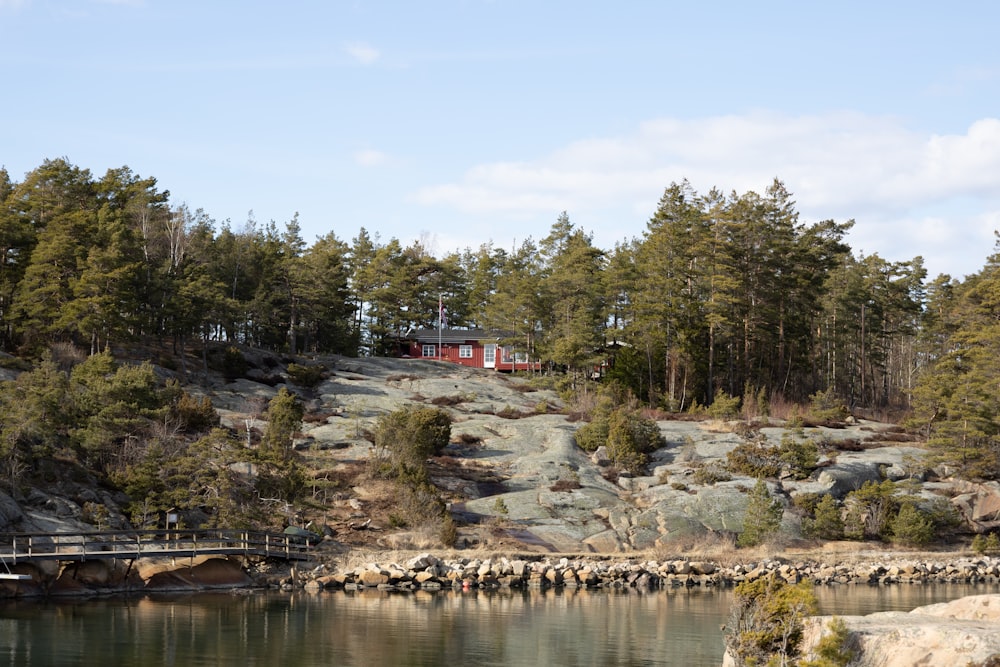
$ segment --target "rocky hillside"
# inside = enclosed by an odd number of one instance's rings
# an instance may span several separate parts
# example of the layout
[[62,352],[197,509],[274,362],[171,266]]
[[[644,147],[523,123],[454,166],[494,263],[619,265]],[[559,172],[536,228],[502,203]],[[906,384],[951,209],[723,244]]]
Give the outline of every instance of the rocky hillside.
[[[599,450],[591,456],[576,446],[573,433],[581,424],[570,420],[557,393],[536,389],[524,379],[442,363],[407,359],[318,359],[328,370],[322,381],[310,390],[288,383],[306,405],[306,417],[295,447],[310,471],[312,498],[304,508],[287,508],[289,523],[312,521],[337,543],[387,548],[432,547],[437,537],[412,527],[397,528],[395,498],[387,486],[363,474],[372,445],[367,437],[379,416],[408,405],[437,405],[453,416],[452,443],[431,462],[431,480],[441,490],[459,526],[459,545],[504,546],[523,550],[565,553],[607,553],[649,549],[714,536],[724,539],[740,532],[752,478],[723,471],[727,453],[746,440],[734,423],[672,419],[656,422],[667,444],[652,454],[644,475],[634,476],[614,469]],[[914,494],[928,501],[953,503],[971,533],[1000,526],[1000,486],[994,483],[977,485],[940,478],[924,462],[926,452],[919,444],[892,425],[853,420],[848,424],[800,428],[795,435],[823,443],[820,465],[807,479],[769,482],[771,493],[791,509],[802,494],[831,494],[840,498],[869,480],[909,480]],[[245,377],[228,383],[219,376],[185,390],[210,398],[227,426],[237,430],[264,429],[263,406],[288,382],[284,362],[272,357],[252,360]],[[51,530],[59,526],[78,527],[88,519],[82,508],[87,502],[113,506],[122,499],[83,478],[71,489],[36,489],[20,502],[0,496],[0,522],[5,530]],[[777,445],[790,431],[783,423],[760,427],[756,438]],[[789,540],[802,534],[797,511],[785,511],[781,533]]]

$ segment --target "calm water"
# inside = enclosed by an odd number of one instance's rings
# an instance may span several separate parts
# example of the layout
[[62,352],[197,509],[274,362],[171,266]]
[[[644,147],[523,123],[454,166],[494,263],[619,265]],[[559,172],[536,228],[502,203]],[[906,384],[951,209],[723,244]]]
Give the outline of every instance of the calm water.
[[[103,667],[215,666],[410,665],[555,665],[566,666],[647,665],[712,666],[720,664],[723,647],[720,625],[725,622],[732,591],[680,590],[645,593],[580,591],[543,592],[385,594],[376,592],[306,594],[255,593],[247,595],[213,594],[58,602],[8,602],[0,604],[0,665],[96,665]],[[823,613],[860,614],[883,610],[902,610],[972,594],[1000,592],[998,586],[928,585],[873,588],[862,586],[816,589]]]

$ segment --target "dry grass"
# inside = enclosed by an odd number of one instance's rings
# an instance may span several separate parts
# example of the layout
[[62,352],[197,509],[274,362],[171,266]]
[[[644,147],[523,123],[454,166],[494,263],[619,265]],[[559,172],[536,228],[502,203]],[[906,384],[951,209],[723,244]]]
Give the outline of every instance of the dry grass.
[[910,434],[902,432],[890,431],[883,431],[885,432],[875,433],[865,438],[864,442],[874,442],[907,443],[914,442],[918,439]]
[[460,433],[452,440],[458,444],[469,445],[475,445],[482,442],[482,437],[469,433]]
[[440,406],[452,406],[460,404],[466,401],[464,397],[457,395],[450,395],[448,396],[439,396],[435,397],[430,401],[433,405]]
[[733,421],[718,419],[707,419],[702,422],[702,428],[709,433],[728,433],[735,432],[737,425],[743,423],[738,421]]
[[330,418],[336,416],[336,413],[332,411],[318,411],[305,414],[302,419],[306,423],[324,423]]
[[504,419],[520,419],[533,416],[539,413],[533,412],[529,412],[520,410],[511,406],[505,406],[504,408],[495,411],[494,415]]
[[550,491],[559,492],[569,491],[581,488],[583,487],[578,480],[572,479],[559,479],[550,487]]
[[737,550],[735,543],[736,537],[734,533],[722,532],[717,532],[702,535],[681,537],[664,541],[653,550],[653,557],[659,561],[686,559],[710,560],[724,566],[744,561],[747,550]]
[[771,418],[784,420],[788,420],[801,417],[803,413],[803,409],[800,404],[787,400],[782,394],[774,394],[769,398],[768,405],[768,413]]
[[[434,550],[439,551],[443,550],[440,536],[441,528],[440,521],[436,522],[428,521],[411,530],[392,533],[378,539],[379,546],[390,549],[395,552],[406,551],[424,552]],[[377,562],[402,562],[394,559],[389,561],[380,560]]]

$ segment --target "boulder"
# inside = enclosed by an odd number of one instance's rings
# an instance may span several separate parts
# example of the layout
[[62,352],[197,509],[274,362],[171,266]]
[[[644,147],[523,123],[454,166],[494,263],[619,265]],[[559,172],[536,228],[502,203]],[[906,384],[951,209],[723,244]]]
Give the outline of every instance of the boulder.
[[6,493],[0,492],[0,530],[5,532],[10,531],[12,526],[23,518],[22,510],[16,501]]
[[[862,616],[841,616],[849,632],[849,641],[859,652],[851,665],[877,665],[881,667],[910,667],[914,665],[953,665],[992,664],[986,661],[1000,653],[1000,595],[980,595],[963,598],[952,602],[925,606],[909,612],[885,612]],[[831,617],[816,617],[807,620],[803,640],[804,653],[807,659],[816,657],[812,651],[827,632]]]
[[879,465],[875,463],[860,461],[849,461],[842,463],[837,463],[823,470],[819,475],[817,480],[822,492],[828,493],[838,498],[843,498],[850,492],[860,488],[864,483],[869,481],[878,483],[883,479]]
[[992,481],[980,484],[961,483],[957,485],[961,493],[952,499],[952,503],[972,528],[978,532],[983,532],[1000,527],[1000,482]]

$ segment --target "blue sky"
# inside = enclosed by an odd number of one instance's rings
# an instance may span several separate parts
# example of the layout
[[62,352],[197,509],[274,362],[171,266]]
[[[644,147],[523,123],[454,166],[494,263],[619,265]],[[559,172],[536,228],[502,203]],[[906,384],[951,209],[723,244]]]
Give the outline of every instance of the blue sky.
[[959,277],[978,271],[994,247],[994,229],[1000,229],[1000,49],[995,47],[1000,4],[992,1],[921,2],[737,2],[481,0],[422,1],[0,0],[0,162],[17,181],[47,158],[64,157],[97,175],[124,164],[142,176],[155,176],[173,200],[240,228],[249,216],[281,225],[298,211],[306,242],[332,231],[348,242],[362,228],[408,243],[421,238],[437,255],[491,241],[503,248],[545,235],[562,210],[603,248],[642,233],[666,186],[686,177],[697,191],[762,191],[778,176],[793,194],[803,222],[855,219],[849,242],[856,252],[904,261],[921,254],[932,277],[943,272]]

